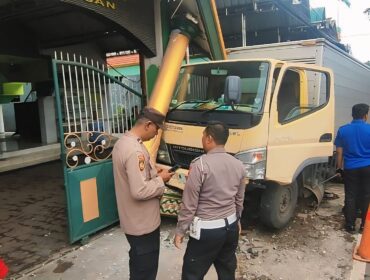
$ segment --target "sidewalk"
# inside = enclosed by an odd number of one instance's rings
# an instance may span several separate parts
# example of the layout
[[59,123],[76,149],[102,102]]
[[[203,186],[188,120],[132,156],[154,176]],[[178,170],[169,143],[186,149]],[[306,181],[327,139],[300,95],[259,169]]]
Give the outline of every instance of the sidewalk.
[[[100,280],[105,279],[116,280],[129,279],[128,260],[128,254],[129,246],[124,235],[117,227],[100,236],[87,244],[69,253],[62,257],[42,266],[18,279],[26,280],[30,279],[51,280],[83,280],[93,279]],[[186,246],[185,242],[181,251],[175,248],[172,244],[172,236],[167,231],[161,232],[161,241],[160,264],[157,279],[161,280],[180,279],[182,264],[182,259]],[[205,278],[207,280],[212,280],[217,279],[213,266]]]
[[[128,257],[129,246],[124,235],[118,227],[113,228],[95,236],[88,244],[80,247],[76,246],[68,252],[56,255],[53,260],[36,268],[20,278],[16,279],[27,280],[39,279],[44,280],[87,280],[94,279],[98,280],[109,279],[116,280],[120,279],[129,280]],[[183,255],[186,247],[186,243],[182,244],[184,249],[180,250],[176,249],[172,243],[173,237],[173,223],[170,221],[165,221],[161,230],[161,243],[160,262],[157,280],[176,280],[180,279]],[[272,265],[279,269],[279,264],[269,262],[269,257],[274,259],[289,258],[288,250],[282,255],[273,254],[279,251],[271,249],[271,253],[266,253],[267,258],[261,258],[264,254],[261,252],[258,258],[239,263],[247,268],[243,273],[243,277],[237,279],[284,279],[293,280],[292,275],[286,275],[281,278],[277,277],[279,270],[273,270],[269,273],[264,269]],[[344,277],[334,279],[366,280],[370,278],[370,264],[357,261],[351,261],[351,246],[346,251],[346,256],[349,273]],[[213,266],[205,278],[205,280],[214,280],[218,278]],[[311,280],[316,279],[320,280],[328,279],[323,272],[320,277],[313,278],[309,272],[303,280]],[[259,274],[253,274],[253,263],[255,267],[257,262],[262,262]],[[342,262],[332,262],[335,267],[331,267],[337,270],[341,268]],[[362,235],[358,234],[353,236],[356,240],[353,244],[359,242]],[[287,262],[280,268],[286,270],[292,262]],[[319,265],[312,269],[322,269]],[[252,238],[252,232],[249,232],[249,238]],[[261,278],[266,275],[271,278]],[[309,258],[303,260],[310,262]],[[300,255],[293,255],[296,257]]]

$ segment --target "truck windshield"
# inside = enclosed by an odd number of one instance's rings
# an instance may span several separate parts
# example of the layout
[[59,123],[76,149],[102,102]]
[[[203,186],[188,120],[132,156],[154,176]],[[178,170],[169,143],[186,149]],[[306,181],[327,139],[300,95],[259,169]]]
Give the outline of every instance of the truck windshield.
[[[176,110],[195,111],[208,111],[217,112],[234,111],[249,113],[257,113],[261,111],[264,99],[269,67],[269,62],[253,61],[229,61],[225,62],[184,66],[181,70],[170,106],[170,113]],[[239,101],[232,106],[225,103],[225,92],[227,89],[225,85],[226,78],[230,76],[237,76],[239,83],[238,87],[240,96]]]

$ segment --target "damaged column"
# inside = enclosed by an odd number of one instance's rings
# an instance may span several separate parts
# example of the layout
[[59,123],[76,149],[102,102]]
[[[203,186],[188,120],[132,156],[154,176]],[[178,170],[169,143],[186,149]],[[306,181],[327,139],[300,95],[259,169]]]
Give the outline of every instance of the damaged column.
[[[198,23],[191,15],[187,14],[185,18],[183,17],[178,18],[173,21],[175,28],[171,33],[169,42],[165,53],[162,62],[159,73],[154,86],[152,94],[149,101],[149,106],[154,108],[165,115],[168,110],[179,73],[185,54],[191,38],[195,37],[199,32]],[[155,160],[160,140],[160,134],[155,139],[146,143],[152,160]]]

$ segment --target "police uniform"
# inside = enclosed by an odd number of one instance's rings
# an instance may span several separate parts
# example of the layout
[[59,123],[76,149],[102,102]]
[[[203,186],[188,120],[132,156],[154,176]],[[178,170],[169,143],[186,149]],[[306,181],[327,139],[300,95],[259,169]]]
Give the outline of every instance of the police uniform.
[[202,279],[213,263],[215,266],[219,279],[235,279],[236,261],[235,251],[237,247],[239,235],[238,226],[238,220],[242,214],[245,188],[245,170],[241,162],[227,153],[223,147],[216,147],[204,155],[196,159],[191,163],[188,177],[183,194],[183,199],[178,219],[176,234],[183,236],[195,220],[200,230],[200,236],[194,237],[190,236],[185,255],[182,273],[182,280],[188,280]]
[[155,279],[158,267],[159,251],[160,240],[159,236],[160,216],[160,210],[159,199],[164,191],[164,183],[161,177],[157,173],[155,166],[151,163],[149,153],[141,140],[131,132],[127,132],[116,143],[113,150],[113,166],[117,204],[120,221],[120,225],[126,236],[131,248],[129,252],[130,279],[135,280],[139,279],[146,280]]

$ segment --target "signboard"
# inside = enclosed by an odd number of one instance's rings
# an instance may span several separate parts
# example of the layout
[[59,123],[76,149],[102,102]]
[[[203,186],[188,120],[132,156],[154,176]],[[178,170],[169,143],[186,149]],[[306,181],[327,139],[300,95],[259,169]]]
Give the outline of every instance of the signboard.
[[[133,36],[129,39],[135,40],[135,37],[138,41],[139,45],[144,45],[142,51],[149,57],[156,55],[155,38],[154,5],[154,0],[59,0],[62,2],[78,6],[92,11],[103,16],[109,20],[117,24],[127,36],[127,31]],[[116,32],[120,32],[119,27]]]

